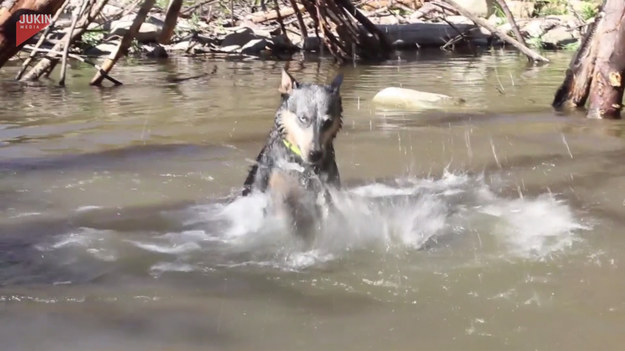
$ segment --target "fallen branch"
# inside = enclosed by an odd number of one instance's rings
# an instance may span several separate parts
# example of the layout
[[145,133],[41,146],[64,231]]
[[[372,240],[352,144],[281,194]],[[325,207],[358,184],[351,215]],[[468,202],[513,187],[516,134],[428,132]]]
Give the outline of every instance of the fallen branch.
[[297,18],[302,39],[304,39],[308,36],[305,22],[304,21],[301,13],[295,0],[290,0],[291,5],[294,11]]
[[59,83],[60,87],[65,85],[65,79],[67,63],[67,58],[70,46],[71,46],[71,39],[77,23],[79,17],[83,15],[86,9],[88,2],[87,0],[82,0],[80,8],[76,7],[73,14],[72,22],[67,35],[66,36],[66,41],[64,44],[64,49],[62,57],[62,62]]
[[[72,58],[92,66],[103,73],[106,79],[107,79],[116,85],[122,85],[122,82],[110,76],[105,72],[104,72],[100,66],[90,61],[79,55],[68,53],[68,57]],[[26,46],[22,49],[31,50],[31,56],[34,52],[35,56],[37,52],[47,53],[57,55],[63,54],[62,52],[49,49],[36,48],[30,46]]]
[[525,46],[527,47],[527,45],[523,36],[521,33],[519,28],[514,17],[506,3],[505,0],[497,0],[497,2],[503,11],[507,18],[507,19],[511,26],[517,40]]
[[282,34],[286,36],[286,28],[283,21],[282,16],[280,12],[278,0],[273,0],[276,14],[277,20],[280,26],[282,33]]
[[[110,71],[119,59],[126,54],[132,42],[146,18],[148,13],[155,3],[155,0],[145,0],[135,17],[132,24],[129,29],[124,35],[117,48],[105,61],[102,66],[102,70],[106,73],[110,72]],[[99,70],[89,84],[98,86],[102,83],[104,76]]]
[[162,44],[168,44],[170,41],[175,29],[180,11],[183,1],[181,0],[170,0],[169,4],[166,11],[166,15],[162,29],[159,38],[158,42]]
[[202,7],[203,5],[216,3],[218,1],[216,0],[205,0],[200,2],[181,11],[181,16],[185,16],[185,17],[190,15],[197,9]]
[[[262,11],[253,13],[248,17],[252,22],[257,24],[262,23],[269,21],[275,20],[279,17],[285,18],[291,16],[295,14],[295,9],[291,7],[281,8],[279,11],[272,11],[266,12]],[[301,5],[297,5],[297,9],[304,10],[304,7]]]
[[512,45],[528,57],[531,61],[549,62],[549,60],[529,48],[489,23],[485,20],[477,16],[468,10],[459,5],[456,1],[452,0],[440,0],[450,5],[456,9],[460,14],[470,19],[475,23],[480,26],[485,28],[506,42]]

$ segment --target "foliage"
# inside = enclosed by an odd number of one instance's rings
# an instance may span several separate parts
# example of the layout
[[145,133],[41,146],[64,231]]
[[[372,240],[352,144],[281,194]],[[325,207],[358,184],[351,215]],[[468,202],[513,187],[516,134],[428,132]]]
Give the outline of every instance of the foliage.
[[543,40],[539,37],[532,37],[528,39],[527,38],[526,42],[529,47],[536,49],[542,49],[543,47]]
[[98,45],[102,40],[105,36],[105,34],[101,31],[86,31],[82,34],[81,41],[81,42],[87,45],[92,47]]
[[[569,7],[568,0],[543,0],[536,3],[538,14],[539,16],[560,15],[569,14]],[[581,0],[579,3],[579,7],[575,6],[581,17],[587,20],[596,16],[598,11],[600,1],[596,0]]]
[[595,17],[598,13],[599,6],[595,3],[588,2],[584,2],[581,9],[580,14],[584,20],[588,20]]
[[567,0],[545,0],[540,8],[538,12],[539,16],[558,15],[568,14],[567,5]]
[[163,10],[167,9],[168,3],[169,5],[169,0],[156,0],[155,3],[155,7],[156,7]]
[[570,43],[564,46],[563,49],[569,51],[576,51],[579,49],[580,45],[580,41],[575,41],[577,42]]

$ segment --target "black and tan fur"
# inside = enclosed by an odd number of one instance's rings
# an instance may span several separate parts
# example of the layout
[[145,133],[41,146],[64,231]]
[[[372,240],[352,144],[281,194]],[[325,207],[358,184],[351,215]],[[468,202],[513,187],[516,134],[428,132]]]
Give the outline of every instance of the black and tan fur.
[[303,206],[301,201],[326,192],[327,186],[340,187],[340,178],[335,156],[333,142],[342,125],[342,107],[339,89],[342,82],[342,75],[338,75],[330,85],[321,85],[300,83],[284,70],[279,90],[281,94],[281,103],[276,113],[274,123],[266,142],[249,173],[244,185],[243,196],[253,191],[270,192],[274,199],[291,206],[294,211]]

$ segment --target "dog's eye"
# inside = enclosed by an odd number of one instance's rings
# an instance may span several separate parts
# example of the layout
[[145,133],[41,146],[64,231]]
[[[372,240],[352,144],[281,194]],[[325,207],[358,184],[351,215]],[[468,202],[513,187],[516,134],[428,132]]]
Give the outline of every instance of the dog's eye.
[[302,124],[308,124],[310,120],[307,116],[302,116],[304,115],[300,116],[299,115],[299,119]]

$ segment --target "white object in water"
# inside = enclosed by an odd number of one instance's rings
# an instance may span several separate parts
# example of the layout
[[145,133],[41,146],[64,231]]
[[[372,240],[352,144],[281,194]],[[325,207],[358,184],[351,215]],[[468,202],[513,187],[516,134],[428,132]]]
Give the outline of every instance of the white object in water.
[[376,104],[390,107],[408,109],[414,110],[438,108],[450,105],[456,103],[463,101],[460,99],[455,99],[446,95],[426,92],[409,89],[393,87],[389,87],[380,91],[374,96],[373,101]]

